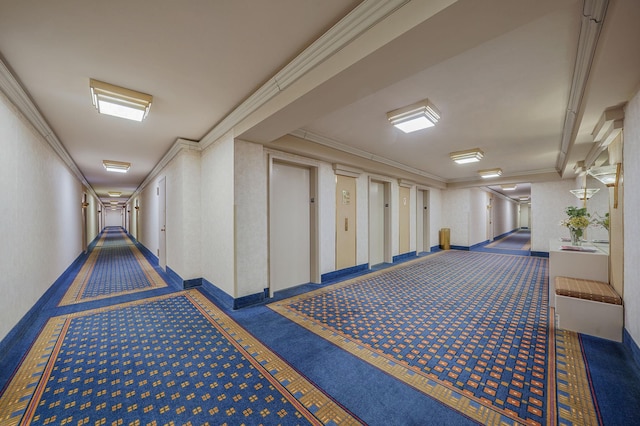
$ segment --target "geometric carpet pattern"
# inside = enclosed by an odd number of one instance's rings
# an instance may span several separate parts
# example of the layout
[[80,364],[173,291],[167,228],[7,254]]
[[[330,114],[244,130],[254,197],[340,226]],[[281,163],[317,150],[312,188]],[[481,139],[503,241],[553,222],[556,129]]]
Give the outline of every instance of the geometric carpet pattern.
[[266,424],[360,424],[359,420],[350,414],[248,333],[195,289],[51,318],[43,330],[0,399],[0,425],[32,424],[115,425]]
[[[455,250],[440,253],[270,304],[271,309],[444,404],[483,424],[589,424],[594,418],[593,402],[589,396],[589,382],[579,383],[564,375],[561,384],[564,398],[560,406],[556,400],[556,338],[547,298],[547,259],[537,257],[498,255]],[[573,374],[585,370],[583,361],[572,352],[568,343],[578,339],[569,333],[562,335],[563,360],[571,359],[571,365],[563,364],[563,371]]]
[[495,241],[485,246],[483,246],[488,248],[520,250],[530,250],[531,245],[530,242],[530,238],[531,234],[529,230],[519,230],[513,233],[512,233],[501,239]]
[[87,259],[60,303],[61,306],[143,291],[168,286],[165,282],[132,241],[120,227],[110,227],[105,230],[95,246],[91,251]]

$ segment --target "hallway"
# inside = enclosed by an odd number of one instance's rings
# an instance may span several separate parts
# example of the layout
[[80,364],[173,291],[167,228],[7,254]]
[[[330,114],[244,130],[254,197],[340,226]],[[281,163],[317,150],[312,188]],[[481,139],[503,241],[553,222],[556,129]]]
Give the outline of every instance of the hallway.
[[[560,330],[546,329],[546,259],[447,250],[327,286],[307,285],[278,294],[269,304],[232,311],[217,307],[217,289],[207,286],[185,291],[170,280],[141,246],[119,228],[107,228],[93,243],[88,254],[78,261],[38,304],[32,324],[21,323],[0,351],[0,424],[168,424],[241,424],[468,424],[518,421],[536,414],[532,401],[539,400],[540,425],[563,420],[586,424],[629,424],[638,418],[635,408],[640,397],[640,379],[623,345]],[[550,368],[537,361],[543,352]],[[508,400],[500,393],[510,388]],[[593,405],[584,397],[593,393]],[[486,408],[478,412],[476,403]]]

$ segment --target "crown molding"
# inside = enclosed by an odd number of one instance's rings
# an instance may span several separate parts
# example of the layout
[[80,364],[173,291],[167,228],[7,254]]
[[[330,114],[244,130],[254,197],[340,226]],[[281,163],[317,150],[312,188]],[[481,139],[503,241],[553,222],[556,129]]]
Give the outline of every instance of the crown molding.
[[599,37],[608,5],[609,0],[585,0],[583,6],[580,31],[574,69],[562,134],[560,150],[556,165],[556,170],[563,175],[577,129],[577,118],[586,88]]
[[411,0],[365,0],[301,53],[221,121],[200,140],[203,149],[220,138],[248,116],[328,58],[335,54],[370,28],[410,1]]
[[446,183],[446,181],[440,177],[436,176],[415,168],[357,148],[352,147],[329,138],[302,129],[298,129],[288,134],[293,136],[313,142],[336,150],[390,166],[404,171],[430,179],[439,182]]
[[127,201],[127,203],[140,193],[148,184],[152,182],[155,177],[183,150],[201,152],[203,149],[198,142],[181,138],[178,138],[167,152],[146,177],[140,185],[136,189]]
[[1,58],[0,60],[0,89],[19,112],[33,127],[50,146],[76,178],[80,181],[96,200],[101,200],[89,183],[63,145],[37,108],[35,104],[7,66]]

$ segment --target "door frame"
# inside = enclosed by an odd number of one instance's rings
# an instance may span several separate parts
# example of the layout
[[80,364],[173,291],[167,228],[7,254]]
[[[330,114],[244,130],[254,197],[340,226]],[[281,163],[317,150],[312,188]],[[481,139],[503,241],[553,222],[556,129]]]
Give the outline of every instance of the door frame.
[[310,206],[309,210],[310,244],[310,269],[309,273],[310,277],[309,282],[316,283],[321,283],[320,266],[319,227],[319,209],[322,201],[318,198],[319,188],[319,162],[288,154],[268,150],[264,150],[267,152],[268,170],[267,176],[268,200],[267,224],[268,244],[267,280],[269,291],[269,297],[273,297],[274,290],[271,284],[271,266],[270,262],[271,246],[271,218],[273,185],[272,174],[274,162],[295,167],[300,167],[309,169],[309,187]]
[[[431,252],[430,235],[431,237],[430,228],[431,211],[430,198],[430,190],[431,189],[417,186],[416,189],[416,245],[417,255],[421,252]],[[417,241],[422,241],[421,247],[418,247]]]
[[392,247],[391,245],[392,237],[391,233],[392,227],[391,214],[392,216],[391,189],[391,185],[392,179],[386,177],[374,175],[370,175],[369,178],[367,195],[369,200],[368,206],[369,212],[368,220],[369,224],[368,245],[368,251],[369,267],[374,266],[370,264],[371,254],[371,246],[370,242],[371,228],[371,199],[370,195],[371,191],[371,184],[374,183],[383,185],[384,208],[383,213],[384,230],[383,231],[383,263],[393,263]]
[[158,255],[159,265],[162,270],[166,272],[167,262],[167,248],[166,225],[166,176],[163,176],[158,182],[157,192],[158,198],[158,228],[159,226]]

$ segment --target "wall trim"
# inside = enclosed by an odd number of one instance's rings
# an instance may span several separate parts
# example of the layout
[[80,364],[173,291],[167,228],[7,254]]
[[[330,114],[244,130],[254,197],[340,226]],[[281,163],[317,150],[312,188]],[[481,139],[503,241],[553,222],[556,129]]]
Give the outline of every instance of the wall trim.
[[393,263],[401,262],[409,259],[417,257],[416,251],[412,251],[410,252],[409,252],[393,256],[392,259]]
[[549,258],[549,254],[548,252],[540,251],[531,251],[530,254],[530,256],[535,257]]
[[324,136],[308,131],[302,129],[298,129],[288,133],[295,137],[313,142],[330,148],[362,158],[387,165],[407,172],[427,178],[442,184],[443,189],[445,187],[446,181],[439,177],[412,167],[374,154],[358,148],[352,147]]
[[203,149],[210,145],[255,111],[327,59],[337,53],[354,40],[408,2],[410,0],[365,0],[277,73],[229,114],[199,141]]
[[129,203],[146,188],[175,157],[184,150],[201,152],[202,149],[198,142],[182,138],[178,138],[167,152],[151,171],[143,181],[136,189],[126,202]]
[[367,263],[362,264],[346,268],[329,272],[321,275],[321,283],[325,283],[329,281],[337,280],[349,275],[365,271],[369,269],[369,264]]
[[629,333],[626,328],[623,328],[623,343],[625,347],[627,347],[630,352],[632,357],[636,364],[637,368],[640,368],[640,348]]
[[50,146],[72,173],[85,187],[96,200],[101,204],[100,199],[93,188],[88,182],[68,152],[42,115],[25,90],[17,80],[4,62],[0,58],[0,89],[8,99],[37,132]]

